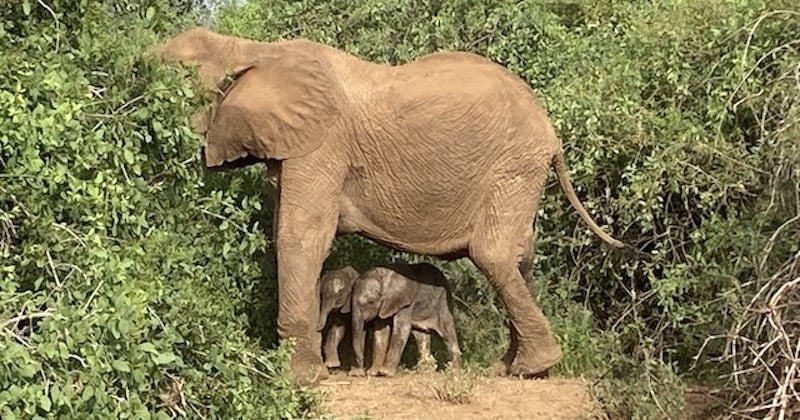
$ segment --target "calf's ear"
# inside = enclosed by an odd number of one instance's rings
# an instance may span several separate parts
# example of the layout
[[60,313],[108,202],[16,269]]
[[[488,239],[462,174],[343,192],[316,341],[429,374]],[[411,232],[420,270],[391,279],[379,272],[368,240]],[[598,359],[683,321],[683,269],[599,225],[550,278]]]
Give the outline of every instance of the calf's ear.
[[379,317],[383,319],[387,318],[397,313],[402,309],[411,305],[413,300],[414,294],[416,290],[416,283],[403,276],[393,272],[391,272],[384,281],[379,310]]

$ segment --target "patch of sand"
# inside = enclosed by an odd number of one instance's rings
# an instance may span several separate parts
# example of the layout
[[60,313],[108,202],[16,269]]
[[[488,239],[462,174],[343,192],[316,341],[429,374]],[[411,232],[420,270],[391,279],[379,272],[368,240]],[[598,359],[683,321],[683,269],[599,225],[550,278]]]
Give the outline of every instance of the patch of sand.
[[506,377],[484,377],[456,374],[408,372],[403,372],[392,378],[378,377],[354,378],[341,373],[334,374],[320,385],[327,396],[326,411],[331,419],[434,419],[438,420],[461,419],[559,419],[572,420],[602,418],[594,415],[599,412],[589,393],[587,382],[583,380],[551,377],[543,380],[529,380]]

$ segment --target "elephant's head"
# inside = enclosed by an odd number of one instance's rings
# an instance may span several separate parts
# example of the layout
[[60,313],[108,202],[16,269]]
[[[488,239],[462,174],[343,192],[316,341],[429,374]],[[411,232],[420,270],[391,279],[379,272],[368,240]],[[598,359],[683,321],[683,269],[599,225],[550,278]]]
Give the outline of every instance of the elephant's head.
[[[243,166],[270,159],[281,160],[304,155],[317,149],[324,142],[326,129],[340,112],[331,69],[324,57],[327,50],[324,46],[305,40],[296,40],[267,43],[218,34],[200,27],[183,32],[150,50],[152,54],[187,65],[197,65],[203,88],[217,91],[216,103],[211,109],[199,112],[191,119],[194,130],[205,135],[205,145],[201,152],[203,165],[207,168],[226,168]],[[226,87],[221,87],[222,82],[229,82]]]
[[328,316],[332,311],[337,310],[342,313],[349,313],[351,310],[351,296],[354,282],[359,274],[352,266],[347,266],[342,268],[325,272],[321,277],[319,282],[321,291],[320,304],[320,310],[318,330],[321,331],[325,326]]
[[385,319],[392,316],[402,309],[412,304],[416,290],[416,283],[390,269],[383,267],[376,267],[365,272],[358,280],[358,284],[353,290],[352,304],[358,306],[358,311],[365,322],[375,318]]

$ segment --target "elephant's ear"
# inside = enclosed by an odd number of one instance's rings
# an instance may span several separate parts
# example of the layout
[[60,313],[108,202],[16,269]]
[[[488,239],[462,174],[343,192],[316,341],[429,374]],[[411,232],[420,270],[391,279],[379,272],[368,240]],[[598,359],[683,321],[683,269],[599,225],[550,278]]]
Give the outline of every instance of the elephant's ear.
[[379,310],[379,316],[382,320],[395,314],[402,309],[412,304],[416,290],[417,283],[404,276],[391,272],[384,281],[381,296],[381,302]]
[[206,145],[204,153],[205,167],[215,167],[247,156],[280,160],[304,155],[318,148],[323,142],[330,124],[339,114],[335,98],[333,82],[321,59],[301,49],[307,45],[297,45],[293,47],[285,46],[280,54],[264,56],[251,67],[245,69],[240,73],[211,116],[206,134]]
[[340,311],[342,313],[351,313],[351,306],[353,286],[356,280],[360,274],[352,266],[348,266],[342,269],[342,274],[344,286],[347,290],[347,294],[345,298],[345,302]]
[[361,274],[351,266],[345,266],[341,271],[341,276],[344,282],[345,288],[352,290],[353,285],[355,281]]

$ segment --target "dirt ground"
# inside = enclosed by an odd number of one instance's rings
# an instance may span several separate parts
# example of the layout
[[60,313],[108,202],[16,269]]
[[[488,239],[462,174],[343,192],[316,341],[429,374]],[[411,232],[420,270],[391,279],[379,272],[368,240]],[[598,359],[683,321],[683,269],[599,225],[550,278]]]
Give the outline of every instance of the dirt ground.
[[340,419],[431,419],[439,420],[458,419],[562,419],[574,420],[599,418],[592,415],[598,411],[589,394],[587,382],[579,379],[551,378],[544,380],[523,380],[504,377],[482,377],[466,375],[447,375],[443,373],[418,373],[403,372],[392,378],[375,377],[353,378],[338,372],[322,383],[323,392],[327,394],[327,418]]
[[[420,419],[444,420],[467,419],[550,419],[591,420],[608,418],[589,394],[589,382],[583,379],[550,377],[544,380],[524,380],[507,377],[489,377],[465,374],[448,374],[440,372],[416,372],[405,370],[393,378],[372,377],[354,378],[340,372],[335,373],[321,384],[322,391],[326,394],[325,419],[345,420]],[[714,417],[721,404],[705,390],[700,388],[687,391],[685,412],[686,420],[706,420]]]

